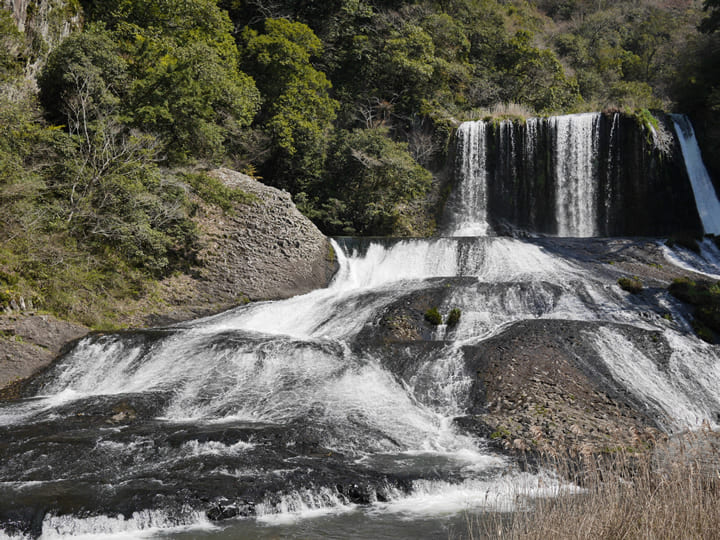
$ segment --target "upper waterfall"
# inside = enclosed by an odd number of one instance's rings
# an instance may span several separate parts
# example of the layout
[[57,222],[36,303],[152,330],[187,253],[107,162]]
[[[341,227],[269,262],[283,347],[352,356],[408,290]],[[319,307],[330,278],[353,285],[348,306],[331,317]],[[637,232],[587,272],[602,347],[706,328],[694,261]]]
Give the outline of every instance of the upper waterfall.
[[702,158],[699,146],[691,123],[686,115],[672,115],[674,125],[683,154],[686,168],[692,187],[699,215],[702,221],[703,229],[706,234],[720,234],[720,202]]
[[596,223],[597,219],[597,193],[598,187],[596,162],[599,144],[599,121],[600,113],[587,113],[585,114],[552,117],[547,119],[554,137],[555,162],[557,235],[562,236],[589,237],[598,235]]
[[459,178],[458,186],[448,204],[454,208],[450,233],[453,236],[484,236],[488,233],[487,212],[487,182],[486,159],[486,123],[480,122],[464,122],[458,130]]
[[[716,198],[697,150],[692,150],[693,137],[680,135],[682,150],[675,159],[666,145],[659,145],[655,130],[633,115],[598,112],[528,119],[523,122],[512,120],[483,120],[463,123],[458,129],[456,153],[455,188],[447,201],[444,233],[453,236],[484,236],[490,231],[501,232],[508,229],[566,237],[620,236],[667,236],[679,230],[702,230],[692,191],[679,156],[684,156],[694,186],[702,183],[703,172],[708,191],[697,208],[704,217],[706,233],[720,229],[720,212],[709,207]],[[659,130],[671,134],[672,121],[661,115]]]
[[[525,195],[524,200],[511,201],[516,208],[522,205],[528,214],[537,214],[536,201],[529,193],[529,186],[548,177],[551,183],[544,188],[552,192],[553,219],[552,232],[560,236],[586,237],[597,235],[597,157],[600,135],[600,113],[582,114],[529,119],[521,126],[508,119],[497,123],[485,121],[464,122],[458,129],[457,141],[457,187],[448,202],[449,216],[448,234],[455,236],[485,236],[490,229],[488,221],[490,206],[489,193],[503,192],[512,199],[511,192]],[[551,163],[545,163],[548,148],[540,140],[541,134],[549,133],[551,138]]]

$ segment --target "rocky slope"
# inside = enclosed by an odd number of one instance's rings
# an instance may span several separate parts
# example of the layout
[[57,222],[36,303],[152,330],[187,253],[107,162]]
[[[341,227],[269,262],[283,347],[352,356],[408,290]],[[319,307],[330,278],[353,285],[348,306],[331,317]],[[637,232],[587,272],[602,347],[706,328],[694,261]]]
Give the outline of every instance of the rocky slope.
[[34,85],[34,79],[48,54],[66,37],[72,32],[79,29],[82,23],[82,13],[78,3],[70,0],[3,0],[2,7],[11,11],[15,22],[19,30],[27,35],[33,43],[32,50],[32,55],[26,66],[26,76]]
[[[609,331],[621,335],[660,366],[667,363],[672,353],[662,333],[629,325],[597,321],[530,319],[511,323],[489,339],[462,347],[466,371],[474,380],[465,406],[468,416],[456,418],[456,424],[489,439],[494,446],[509,452],[580,456],[626,449],[640,450],[652,447],[656,441],[665,437],[662,418],[645,407],[615,380],[591,345],[591,336],[598,332]],[[427,310],[434,306],[449,306],[455,292],[465,287],[480,289],[489,288],[493,296],[501,295],[504,285],[478,284],[471,278],[438,278],[435,284],[420,291],[410,291],[392,304],[361,332],[354,346],[361,351],[378,350],[378,356],[385,358],[386,367],[402,380],[416,380],[418,359],[431,357],[454,339],[453,329],[439,330],[424,318]],[[663,257],[663,249],[657,242],[626,239],[555,239],[541,244],[566,256],[571,255],[591,273],[606,276],[608,287],[614,287],[621,276],[636,276],[645,285],[639,294],[623,294],[628,309],[640,319],[664,320],[668,326],[679,328],[679,323],[668,316],[663,299],[667,296],[666,288],[675,278],[686,277],[697,279],[701,277],[671,264]],[[437,341],[438,332],[446,332],[446,340]]]
[[[213,205],[198,201],[198,211],[194,219],[200,230],[200,248],[197,264],[185,273],[171,276],[159,282],[152,294],[117,308],[126,314],[119,320],[126,327],[143,327],[161,325],[210,314],[250,301],[285,298],[327,286],[337,268],[333,250],[327,238],[294,206],[288,193],[267,186],[245,175],[225,168],[209,173],[228,185],[255,195],[255,201],[245,204],[238,203],[228,213]],[[15,309],[9,309],[0,315],[0,388],[11,382],[28,376],[49,363],[66,343],[88,333],[88,328],[20,307],[15,303]]]
[[281,299],[308,292],[327,285],[337,269],[334,253],[328,239],[306,218],[297,210],[288,193],[265,185],[249,176],[227,169],[219,169],[209,173],[229,186],[238,188],[257,197],[255,201],[237,206],[231,212],[224,212],[218,207],[202,203],[195,218],[201,232],[198,265],[189,273],[171,277],[161,283],[160,303],[163,307],[151,311],[145,318],[144,325],[170,322],[187,319],[222,310],[249,301]]

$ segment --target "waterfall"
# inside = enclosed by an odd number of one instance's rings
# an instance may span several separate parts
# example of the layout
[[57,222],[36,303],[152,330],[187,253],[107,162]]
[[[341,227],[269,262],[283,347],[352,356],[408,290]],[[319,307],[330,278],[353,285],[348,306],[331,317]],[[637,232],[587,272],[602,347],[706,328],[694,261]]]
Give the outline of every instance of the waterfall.
[[[511,231],[569,237],[622,236],[668,236],[680,230],[698,230],[701,225],[696,214],[692,188],[685,178],[682,160],[670,156],[666,139],[651,131],[635,117],[618,113],[585,113],[579,114],[518,120],[486,121],[464,123],[459,128],[454,189],[445,208],[445,233],[454,236],[486,234],[490,229],[502,234]],[[707,206],[716,200],[698,153],[694,153],[689,135],[683,142],[687,165],[693,169],[693,184],[707,191],[697,193],[698,205],[706,221],[715,221],[715,225],[706,225],[706,231],[717,230],[718,212]],[[658,122],[669,122],[664,116]]]
[[458,130],[458,151],[460,159],[458,186],[448,205],[454,207],[450,232],[451,236],[484,236],[488,233],[487,212],[487,183],[486,160],[486,124],[482,121],[463,123]]
[[682,151],[686,169],[692,186],[698,212],[700,216],[705,234],[720,235],[720,202],[707,170],[703,162],[699,146],[696,139],[693,127],[688,117],[684,115],[671,115]]
[[600,113],[528,119],[523,125],[506,119],[496,124],[480,121],[463,123],[458,130],[458,152],[461,156],[457,177],[457,187],[448,206],[450,217],[450,235],[455,236],[478,236],[487,234],[489,213],[493,214],[493,201],[489,200],[488,192],[495,193],[497,198],[503,201],[504,212],[532,226],[541,212],[536,208],[542,195],[535,197],[534,192],[538,175],[544,175],[547,167],[538,140],[541,130],[549,130],[552,142],[552,169],[543,190],[553,190],[555,211],[553,227],[558,236],[586,237],[598,235],[597,220],[598,169],[596,165],[599,142]]
[[597,210],[597,182],[594,162],[597,158],[599,135],[599,113],[587,113],[576,115],[550,117],[549,122],[554,133],[555,153],[556,204],[557,234],[561,236],[589,237],[597,234],[596,222]]
[[[506,440],[503,430],[527,428],[550,441],[571,431],[584,445],[637,444],[621,438],[647,428],[673,432],[720,423],[720,349],[694,336],[687,309],[668,295],[661,280],[673,275],[720,276],[720,251],[708,238],[702,256],[649,241],[614,238],[516,238],[488,235],[493,211],[526,226],[568,236],[596,236],[610,206],[617,204],[622,155],[601,141],[608,132],[613,143],[628,133],[618,116],[588,114],[513,122],[463,124],[459,130],[458,188],[449,200],[451,237],[420,239],[345,238],[332,240],[340,269],[328,288],[280,301],[254,302],[208,317],[163,328],[88,335],[32,381],[27,399],[0,403],[0,534],[52,537],[76,534],[180,535],[254,537],[273,535],[264,526],[284,527],[277,535],[342,537],[362,519],[385,537],[438,538],[447,534],[448,516],[523,508],[529,496],[554,496],[575,489],[542,473],[520,473],[496,446],[499,433],[506,449],[526,436],[519,430]],[[630,267],[651,285],[639,295],[630,295],[617,285]],[[443,318],[442,332],[424,318],[433,307]],[[462,313],[456,324],[447,323],[449,313]],[[248,517],[213,524],[218,517]]]

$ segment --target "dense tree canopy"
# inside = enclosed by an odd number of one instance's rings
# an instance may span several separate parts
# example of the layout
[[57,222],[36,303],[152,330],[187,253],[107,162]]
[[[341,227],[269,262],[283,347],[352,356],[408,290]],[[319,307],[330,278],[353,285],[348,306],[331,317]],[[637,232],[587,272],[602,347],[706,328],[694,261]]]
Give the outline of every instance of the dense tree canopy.
[[296,192],[320,177],[325,158],[326,142],[335,117],[336,103],[329,95],[330,83],[324,73],[315,69],[310,60],[321,53],[321,42],[305,24],[279,19],[267,19],[264,25],[264,32],[260,33],[247,27],[243,33],[244,49],[243,67],[255,77],[265,102],[257,121],[271,139],[270,156],[263,171],[266,176],[273,178],[276,184]]

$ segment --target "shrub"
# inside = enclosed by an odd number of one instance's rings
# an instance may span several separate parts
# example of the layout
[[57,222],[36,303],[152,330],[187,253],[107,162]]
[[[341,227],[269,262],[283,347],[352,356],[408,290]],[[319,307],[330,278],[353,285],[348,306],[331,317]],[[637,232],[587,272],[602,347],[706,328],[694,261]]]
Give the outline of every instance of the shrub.
[[442,324],[442,317],[439,312],[437,307],[430,307],[426,312],[424,316],[426,321],[433,325],[437,326]]
[[642,291],[643,287],[643,283],[637,278],[630,278],[624,277],[619,279],[618,280],[618,285],[624,290],[632,294],[636,294]]
[[708,281],[702,282],[695,282],[686,278],[674,279],[668,290],[674,297],[692,306],[695,319],[692,323],[693,328],[701,339],[713,343],[714,339],[713,332],[720,333],[720,282],[714,283]]
[[461,310],[458,308],[453,308],[450,312],[447,318],[446,323],[448,326],[453,326],[457,325],[460,319],[461,315]]

